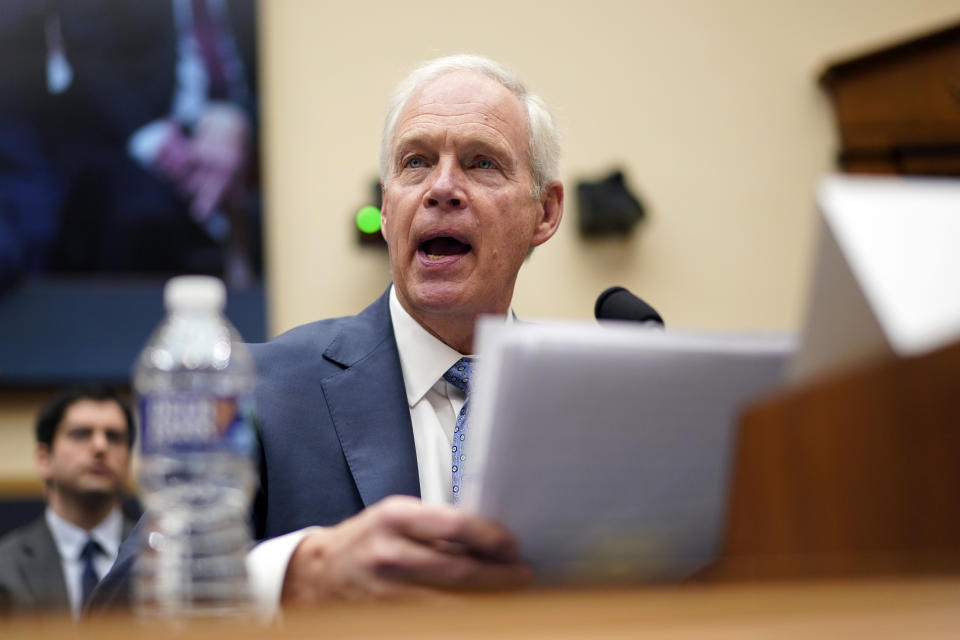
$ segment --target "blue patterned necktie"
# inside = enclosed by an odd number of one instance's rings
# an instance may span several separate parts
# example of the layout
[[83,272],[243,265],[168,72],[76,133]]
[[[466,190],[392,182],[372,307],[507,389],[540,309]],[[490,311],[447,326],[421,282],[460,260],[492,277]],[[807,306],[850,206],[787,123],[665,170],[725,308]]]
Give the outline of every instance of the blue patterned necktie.
[[96,555],[103,552],[102,548],[93,538],[89,538],[81,551],[80,558],[83,563],[81,577],[81,607],[87,600],[99,581],[99,577],[94,566],[94,559]]
[[464,460],[464,446],[466,438],[467,414],[469,399],[469,382],[472,377],[471,373],[472,359],[464,357],[457,361],[443,376],[446,381],[464,391],[467,397],[458,414],[453,436],[452,455],[452,496],[454,505],[459,505],[462,480],[462,468]]

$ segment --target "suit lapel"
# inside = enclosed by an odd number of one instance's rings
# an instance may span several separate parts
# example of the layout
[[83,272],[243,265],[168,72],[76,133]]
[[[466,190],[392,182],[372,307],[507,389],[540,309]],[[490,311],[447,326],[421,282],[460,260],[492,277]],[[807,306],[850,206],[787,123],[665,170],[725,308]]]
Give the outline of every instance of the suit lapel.
[[354,319],[328,347],[324,356],[346,368],[321,382],[333,423],[350,470],[364,504],[368,506],[391,494],[420,495],[419,479],[413,435],[401,368],[389,312],[387,293]]
[[121,543],[126,540],[136,525],[138,521],[130,518],[129,518],[125,512],[123,515],[121,536],[120,541]]
[[62,567],[58,550],[44,518],[42,516],[26,531],[22,544],[22,555],[20,563],[21,574],[26,586],[32,593],[36,602],[46,606],[65,609],[70,607]]

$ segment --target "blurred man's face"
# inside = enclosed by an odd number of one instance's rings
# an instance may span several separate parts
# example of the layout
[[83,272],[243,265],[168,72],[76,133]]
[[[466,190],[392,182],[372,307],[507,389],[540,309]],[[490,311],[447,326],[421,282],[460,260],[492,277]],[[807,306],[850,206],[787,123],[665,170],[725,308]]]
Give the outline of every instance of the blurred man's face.
[[68,407],[55,433],[51,448],[38,445],[37,464],[41,478],[47,482],[51,490],[64,496],[82,500],[107,498],[118,495],[126,482],[129,474],[128,426],[124,412],[116,402],[109,400],[80,399]]
[[452,314],[471,318],[480,313],[504,313],[508,309],[518,271],[529,249],[547,240],[554,232],[560,216],[544,216],[544,206],[559,206],[557,190],[549,190],[543,202],[533,199],[531,172],[528,159],[528,126],[523,106],[511,92],[491,79],[469,72],[454,72],[433,80],[417,92],[401,114],[396,127],[387,173],[382,216],[383,232],[389,246],[395,289],[402,304],[416,319],[431,314]]

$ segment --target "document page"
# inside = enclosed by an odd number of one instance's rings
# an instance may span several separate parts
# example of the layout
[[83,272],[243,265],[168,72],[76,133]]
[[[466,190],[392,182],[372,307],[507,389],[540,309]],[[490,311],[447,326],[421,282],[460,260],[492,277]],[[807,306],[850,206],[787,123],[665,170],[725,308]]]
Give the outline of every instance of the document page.
[[463,506],[503,524],[517,536],[522,554],[543,582],[671,581],[684,578],[715,558],[720,539],[735,430],[741,407],[780,382],[786,359],[794,350],[794,338],[780,335],[749,336],[709,335],[657,331],[621,322],[604,326],[480,322],[468,441],[462,501]]

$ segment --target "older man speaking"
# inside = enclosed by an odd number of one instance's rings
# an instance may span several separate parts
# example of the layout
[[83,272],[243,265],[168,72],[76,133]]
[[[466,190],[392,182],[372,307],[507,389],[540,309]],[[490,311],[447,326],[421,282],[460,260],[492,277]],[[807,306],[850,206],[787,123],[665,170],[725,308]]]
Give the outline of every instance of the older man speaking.
[[[513,537],[500,526],[457,509],[460,466],[470,461],[463,451],[469,418],[465,408],[476,318],[481,314],[508,315],[518,272],[528,252],[554,235],[562,216],[564,190],[557,176],[559,146],[553,121],[543,102],[496,62],[477,56],[454,56],[426,62],[399,85],[389,106],[381,149],[382,221],[393,273],[393,284],[379,299],[356,316],[319,321],[293,329],[270,342],[252,347],[260,377],[256,398],[262,421],[260,436],[261,487],[254,505],[255,534],[266,541],[252,551],[249,564],[260,599],[304,604],[331,597],[392,597],[446,590],[511,587],[527,581],[530,571],[518,561]],[[131,563],[128,551],[101,595],[104,601],[115,598]]]

